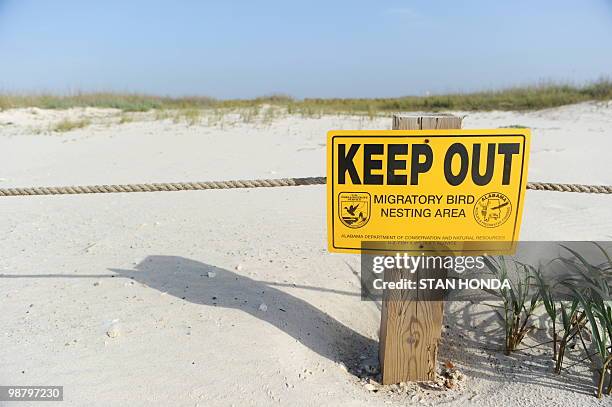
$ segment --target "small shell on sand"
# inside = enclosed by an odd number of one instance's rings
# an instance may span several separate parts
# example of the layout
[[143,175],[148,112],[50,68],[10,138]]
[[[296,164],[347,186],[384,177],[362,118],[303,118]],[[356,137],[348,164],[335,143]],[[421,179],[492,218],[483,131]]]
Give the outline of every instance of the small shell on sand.
[[116,323],[115,323],[111,325],[106,332],[106,335],[111,338],[115,338],[120,336],[121,332],[120,325]]

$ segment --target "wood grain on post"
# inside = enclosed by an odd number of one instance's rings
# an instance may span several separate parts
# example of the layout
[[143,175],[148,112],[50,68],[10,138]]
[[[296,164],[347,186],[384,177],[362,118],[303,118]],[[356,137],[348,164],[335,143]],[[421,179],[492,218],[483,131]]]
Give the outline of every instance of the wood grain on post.
[[[438,345],[441,335],[444,302],[440,300],[432,300],[425,297],[433,293],[420,290],[385,290],[383,297],[381,319],[379,355],[383,384],[388,384],[411,381],[427,381],[435,379]],[[448,114],[398,114],[393,116],[393,130],[446,129],[461,129],[462,118]],[[413,275],[403,270],[386,270],[384,277],[385,281],[397,281],[401,278],[418,279],[420,272],[428,272],[428,278],[438,278],[445,275],[445,270],[418,270]]]
[[461,129],[462,123],[462,118],[454,115],[447,114],[410,113],[412,114],[397,114],[393,115],[393,119],[392,130],[421,130],[444,129]]

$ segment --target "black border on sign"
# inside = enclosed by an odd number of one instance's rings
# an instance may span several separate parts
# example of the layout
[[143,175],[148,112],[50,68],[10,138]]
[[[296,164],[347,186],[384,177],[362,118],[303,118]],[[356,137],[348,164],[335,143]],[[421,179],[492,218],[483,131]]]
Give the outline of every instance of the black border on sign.
[[[336,135],[332,136],[331,145],[332,150],[331,152],[332,158],[331,162],[332,166],[332,173],[328,175],[331,180],[332,200],[334,196],[334,171],[335,147],[334,143],[336,138],[431,138],[435,137],[440,138],[471,137],[488,137],[519,136],[523,138],[522,147],[522,155],[520,181],[518,191],[517,202],[520,202],[520,194],[521,194],[526,151],[525,150],[526,138],[524,134],[500,134],[490,135],[460,134],[452,135],[428,134],[426,135]],[[339,247],[335,245],[335,231],[334,226],[335,222],[334,209],[334,205],[331,205],[331,213],[332,217],[331,221],[332,233],[332,247],[336,249],[347,250],[362,250],[362,247],[357,248],[353,247]],[[512,242],[515,242],[516,225],[518,221],[518,205],[515,216],[513,230]],[[388,251],[388,249],[366,249],[369,251]],[[475,249],[473,250],[464,250],[467,252],[476,251],[481,252]],[[425,252],[436,250],[421,250]]]

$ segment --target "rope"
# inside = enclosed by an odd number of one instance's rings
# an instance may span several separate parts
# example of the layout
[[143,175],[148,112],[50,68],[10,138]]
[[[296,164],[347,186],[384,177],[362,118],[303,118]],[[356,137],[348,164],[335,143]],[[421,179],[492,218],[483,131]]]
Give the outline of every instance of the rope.
[[[273,187],[300,186],[313,185],[322,185],[326,183],[326,177],[307,177],[303,178],[291,178],[244,180],[217,181],[174,183],[134,184],[106,185],[74,186],[46,187],[0,188],[0,197],[5,196],[59,195],[74,194],[113,193],[144,192],[187,191],[200,190]],[[612,194],[612,186],[600,185],[568,184],[531,182],[527,184],[527,189],[542,191],[569,192],[604,194]]]
[[596,185],[574,184],[545,183],[536,182],[527,183],[527,189],[544,191],[567,192],[587,193],[604,194],[612,194],[612,186],[608,185]]
[[203,190],[216,189],[256,188],[265,187],[279,187],[313,185],[319,185],[327,183],[325,177],[309,177],[305,178],[292,178],[270,179],[246,180],[214,181],[199,182],[173,183],[133,184],[107,185],[73,186],[49,187],[5,188],[0,189],[0,196],[20,196],[43,195],[85,194],[100,193],[154,192]]

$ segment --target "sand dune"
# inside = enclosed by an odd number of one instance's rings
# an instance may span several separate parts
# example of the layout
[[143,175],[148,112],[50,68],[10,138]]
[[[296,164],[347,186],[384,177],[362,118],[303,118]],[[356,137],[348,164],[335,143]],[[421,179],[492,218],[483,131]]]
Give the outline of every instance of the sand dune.
[[[444,391],[420,387],[403,394],[367,391],[354,373],[376,357],[380,312],[376,303],[359,301],[359,256],[329,254],[326,250],[325,191],[323,186],[276,189],[18,198],[0,198],[1,286],[0,383],[64,385],[64,405],[157,404],[178,405],[404,405],[408,403],[493,406],[530,401],[542,405],[603,405],[610,400],[594,398],[593,376],[583,364],[560,376],[554,376],[546,349],[506,356],[498,351],[503,335],[491,311],[485,307],[448,304],[440,361],[452,360],[467,377],[462,390]],[[0,187],[20,186],[214,180],[324,175],[325,171],[325,139],[328,129],[389,129],[392,119],[333,116],[317,118],[286,116],[267,122],[245,123],[228,116],[225,121],[192,125],[142,114],[120,125],[115,110],[75,109],[64,111],[17,109],[0,112]],[[544,111],[467,113],[463,128],[493,128],[512,125],[531,126],[533,135],[529,177],[530,181],[611,184],[612,103],[583,103]],[[522,240],[612,240],[612,200],[609,196],[528,191],[521,235]],[[88,117],[92,124],[62,134],[48,130],[61,120]]]

